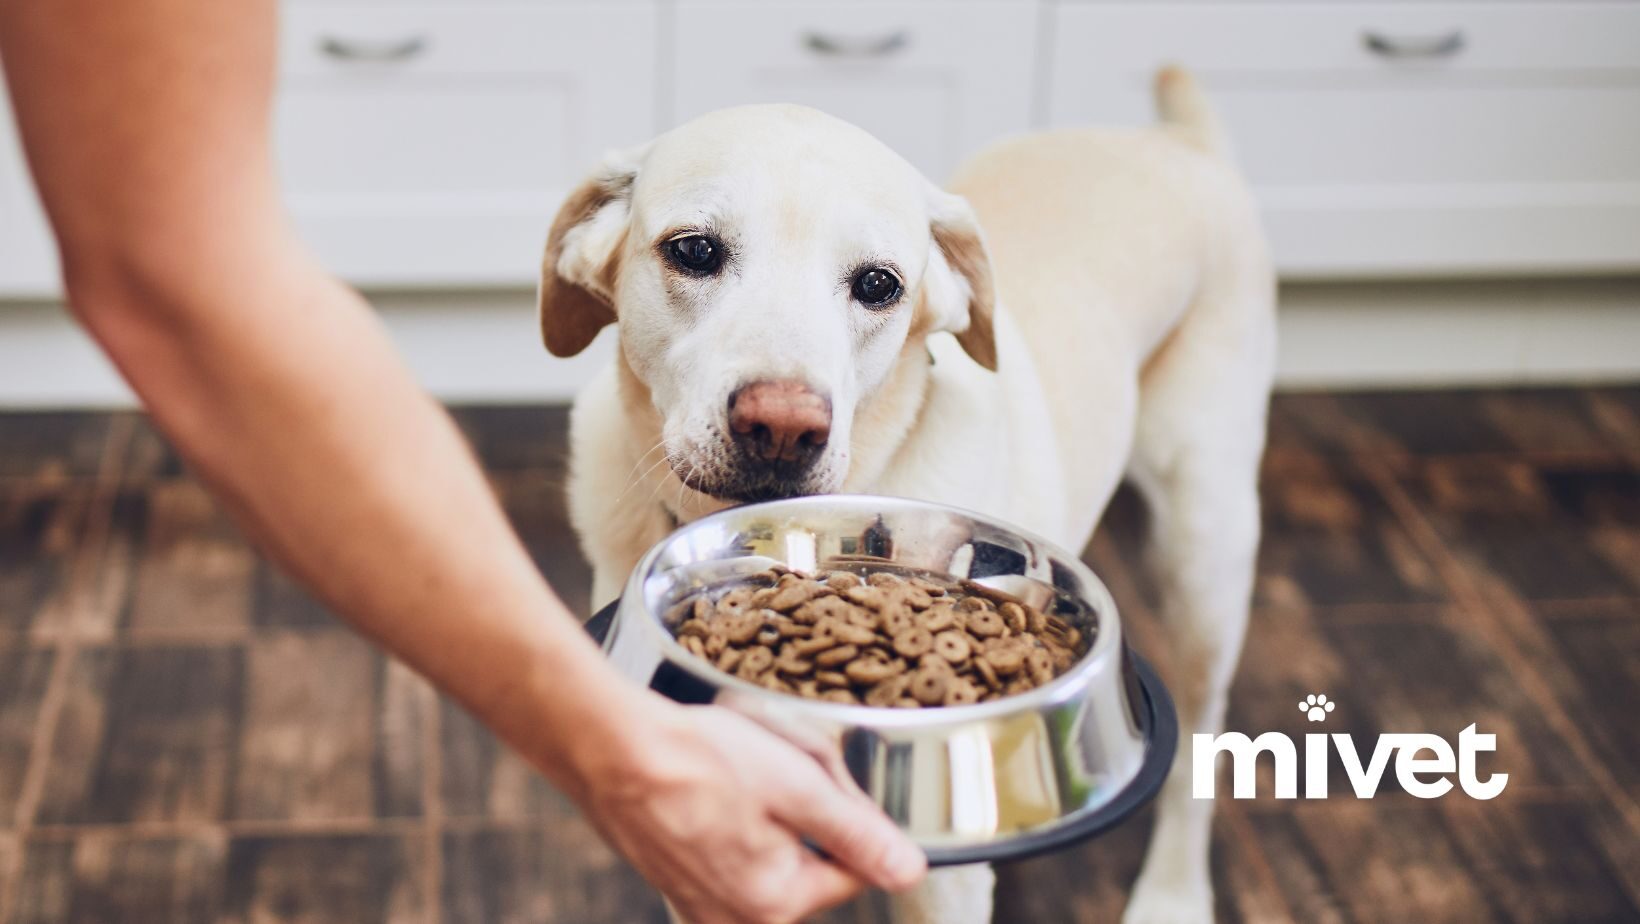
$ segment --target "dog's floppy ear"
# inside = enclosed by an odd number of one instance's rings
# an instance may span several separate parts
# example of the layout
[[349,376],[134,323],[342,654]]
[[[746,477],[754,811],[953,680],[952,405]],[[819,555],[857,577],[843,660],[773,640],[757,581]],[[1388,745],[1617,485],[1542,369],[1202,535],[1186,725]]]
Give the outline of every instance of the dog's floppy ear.
[[934,314],[934,329],[951,331],[972,360],[990,371],[997,370],[997,353],[993,324],[995,295],[990,261],[976,215],[965,198],[931,186],[931,232],[934,245],[926,275],[928,309]]
[[554,356],[570,357],[584,350],[604,327],[616,320],[613,304],[620,249],[628,228],[630,196],[642,150],[609,155],[602,166],[566,197],[550,229],[542,263],[538,297],[539,321],[545,346]]

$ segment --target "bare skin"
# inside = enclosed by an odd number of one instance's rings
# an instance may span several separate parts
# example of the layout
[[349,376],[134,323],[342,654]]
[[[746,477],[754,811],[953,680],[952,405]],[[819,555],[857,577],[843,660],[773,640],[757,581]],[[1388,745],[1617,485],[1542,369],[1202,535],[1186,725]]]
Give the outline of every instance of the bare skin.
[[[871,803],[798,747],[725,709],[676,706],[616,676],[539,574],[516,539],[450,418],[414,384],[364,300],[321,270],[296,240],[280,207],[269,154],[268,115],[274,70],[276,8],[273,0],[125,0],[0,0],[0,51],[30,163],[59,243],[71,310],[121,370],[164,431],[259,546],[352,624],[455,697],[578,802],[608,839],[695,924],[796,921],[871,886],[904,890],[923,876],[924,858]],[[801,845],[803,836],[825,848],[829,863]]]

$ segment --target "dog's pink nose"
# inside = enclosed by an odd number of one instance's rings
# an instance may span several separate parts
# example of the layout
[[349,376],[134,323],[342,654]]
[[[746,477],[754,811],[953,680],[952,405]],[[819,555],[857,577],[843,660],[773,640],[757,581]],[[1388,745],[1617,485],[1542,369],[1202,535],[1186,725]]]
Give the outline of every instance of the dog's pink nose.
[[736,441],[750,454],[767,462],[811,462],[828,440],[831,420],[830,401],[800,382],[785,380],[753,382],[738,389],[729,398],[728,407],[730,428]]

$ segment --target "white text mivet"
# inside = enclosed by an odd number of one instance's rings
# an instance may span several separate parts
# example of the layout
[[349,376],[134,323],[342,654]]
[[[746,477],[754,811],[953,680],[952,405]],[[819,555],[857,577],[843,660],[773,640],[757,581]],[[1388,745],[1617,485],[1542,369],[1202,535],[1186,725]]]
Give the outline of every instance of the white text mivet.
[[[1350,735],[1341,734],[1305,734],[1305,763],[1304,798],[1328,798],[1329,753],[1335,751],[1356,797],[1368,800],[1376,795],[1392,754],[1395,754],[1395,773],[1401,789],[1423,800],[1442,796],[1454,789],[1453,774],[1457,777],[1456,785],[1472,798],[1488,801],[1501,793],[1508,782],[1508,773],[1492,773],[1481,779],[1476,766],[1477,754],[1496,749],[1496,735],[1479,733],[1473,723],[1459,733],[1456,746],[1440,736],[1425,733],[1381,734],[1365,764]],[[1222,752],[1230,754],[1233,798],[1254,799],[1258,755],[1267,752],[1274,758],[1276,799],[1298,798],[1297,750],[1290,736],[1270,731],[1252,739],[1238,731],[1219,735],[1197,734],[1192,736],[1192,787],[1195,798],[1214,798],[1216,786],[1216,757]],[[1323,721],[1336,706],[1323,695],[1311,695],[1298,706],[1313,721]]]

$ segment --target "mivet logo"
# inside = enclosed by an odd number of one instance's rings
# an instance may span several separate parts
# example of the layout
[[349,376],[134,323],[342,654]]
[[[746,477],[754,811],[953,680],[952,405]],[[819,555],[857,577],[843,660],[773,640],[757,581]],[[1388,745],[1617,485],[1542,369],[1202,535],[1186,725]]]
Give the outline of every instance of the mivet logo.
[[[1482,779],[1477,774],[1476,755],[1496,750],[1496,735],[1478,733],[1473,722],[1458,735],[1457,747],[1442,737],[1428,733],[1381,734],[1365,766],[1351,736],[1344,734],[1305,734],[1305,799],[1328,798],[1329,754],[1335,750],[1357,798],[1368,799],[1375,797],[1392,753],[1396,753],[1395,774],[1401,788],[1423,800],[1443,796],[1455,787],[1450,775],[1456,773],[1460,788],[1472,798],[1490,801],[1504,790],[1509,774],[1496,772]],[[1214,798],[1216,785],[1216,758],[1221,751],[1230,753],[1233,798],[1248,799],[1255,797],[1256,763],[1261,753],[1270,752],[1275,764],[1275,798],[1298,798],[1297,747],[1288,735],[1269,731],[1252,739],[1237,731],[1218,735],[1198,734],[1192,735],[1193,795],[1197,798]],[[1297,705],[1311,723],[1322,722],[1338,707],[1325,694],[1309,694]]]

